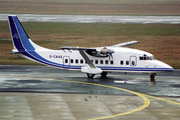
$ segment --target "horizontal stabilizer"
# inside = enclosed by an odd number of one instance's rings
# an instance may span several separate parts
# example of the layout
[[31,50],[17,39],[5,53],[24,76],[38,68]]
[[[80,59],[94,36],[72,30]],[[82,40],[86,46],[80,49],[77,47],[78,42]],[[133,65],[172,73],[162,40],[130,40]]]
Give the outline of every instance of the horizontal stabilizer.
[[7,54],[21,54],[26,52],[7,52]]

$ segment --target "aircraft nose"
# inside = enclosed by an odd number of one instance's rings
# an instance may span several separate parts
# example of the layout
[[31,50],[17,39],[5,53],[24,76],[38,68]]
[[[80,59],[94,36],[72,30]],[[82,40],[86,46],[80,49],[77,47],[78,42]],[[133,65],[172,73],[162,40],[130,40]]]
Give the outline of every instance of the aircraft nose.
[[171,67],[169,72],[173,72],[174,70],[174,68],[170,66]]
[[167,70],[167,72],[173,72],[174,70],[174,68],[169,65],[165,63],[164,64],[164,68],[168,69]]
[[165,72],[173,72],[174,70],[174,68],[167,64],[160,61],[157,61],[158,63],[159,68],[163,68]]
[[170,72],[173,72],[174,70],[174,68],[170,66],[168,66],[170,67],[166,69],[169,69],[166,71]]

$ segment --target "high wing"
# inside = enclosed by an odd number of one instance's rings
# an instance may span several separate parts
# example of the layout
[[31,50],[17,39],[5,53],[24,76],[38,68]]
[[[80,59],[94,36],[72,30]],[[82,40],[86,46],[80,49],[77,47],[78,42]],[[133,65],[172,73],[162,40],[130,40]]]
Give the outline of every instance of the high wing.
[[[110,46],[111,47],[123,47],[128,46],[133,44],[140,43],[137,41],[128,41],[130,42],[126,42],[114,45]],[[59,49],[63,49],[72,50],[95,50],[97,49],[89,48],[75,47],[68,47],[64,46],[66,47],[59,47]]]
[[[68,50],[75,50],[79,51],[79,52],[83,58],[84,58],[87,63],[88,63],[89,67],[82,67],[81,71],[84,72],[94,74],[102,73],[102,70],[101,69],[96,67],[90,59],[87,54],[88,53],[95,57],[109,57],[109,61],[111,56],[111,58],[113,58],[112,54],[116,52],[115,51],[107,48],[106,47],[102,47],[101,50],[97,50],[96,48],[92,48],[76,47],[68,47],[64,46],[66,47],[60,47],[57,49]],[[139,43],[138,41],[129,41],[131,42],[127,42],[119,44],[117,44],[109,47],[122,47],[134,44]]]
[[69,50],[95,50],[97,49],[89,48],[77,47],[69,47],[63,46],[65,47],[61,47],[57,48],[59,49],[66,50],[64,49]]
[[137,41],[128,41],[130,42],[126,42],[118,44],[111,46],[112,47],[122,47],[129,46],[133,44],[140,43]]
[[[64,46],[66,47],[59,47],[59,49],[66,50],[70,50],[68,51],[72,50],[76,50],[81,51],[81,55],[82,55],[82,51],[86,52],[86,53],[93,52],[89,54],[93,55],[91,54],[93,54],[94,57],[108,57],[108,55],[110,60],[110,57],[113,58],[112,54],[116,52],[115,51],[107,48],[105,47],[99,49],[101,50],[99,50],[95,48],[91,48],[77,47],[68,47]],[[133,44],[140,43],[137,41],[129,41],[131,42],[126,42],[110,46],[108,47],[122,47],[129,46]],[[90,52],[87,52],[88,50]],[[87,54],[86,56],[88,57]]]
[[109,57],[110,60],[110,56],[112,59],[112,54],[116,52],[115,51],[110,49],[106,47],[93,48],[89,48],[77,47],[59,47],[59,49],[66,50],[70,50],[68,51],[73,50],[84,51],[88,54],[95,57]]

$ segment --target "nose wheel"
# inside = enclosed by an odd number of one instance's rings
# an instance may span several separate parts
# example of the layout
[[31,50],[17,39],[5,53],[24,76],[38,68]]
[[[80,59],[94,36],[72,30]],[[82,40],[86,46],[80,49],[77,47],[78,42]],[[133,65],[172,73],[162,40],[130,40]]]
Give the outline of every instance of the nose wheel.
[[155,79],[156,73],[151,73],[150,76],[150,81],[155,81]]

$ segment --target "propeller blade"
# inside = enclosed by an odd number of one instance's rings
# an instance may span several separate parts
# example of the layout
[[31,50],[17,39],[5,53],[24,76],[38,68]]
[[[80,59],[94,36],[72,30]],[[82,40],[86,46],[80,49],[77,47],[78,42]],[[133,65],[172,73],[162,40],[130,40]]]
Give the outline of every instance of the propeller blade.
[[110,57],[113,59],[112,53],[111,52]]
[[108,57],[109,55],[109,62],[111,58],[112,60],[113,58],[112,53],[109,53]]

